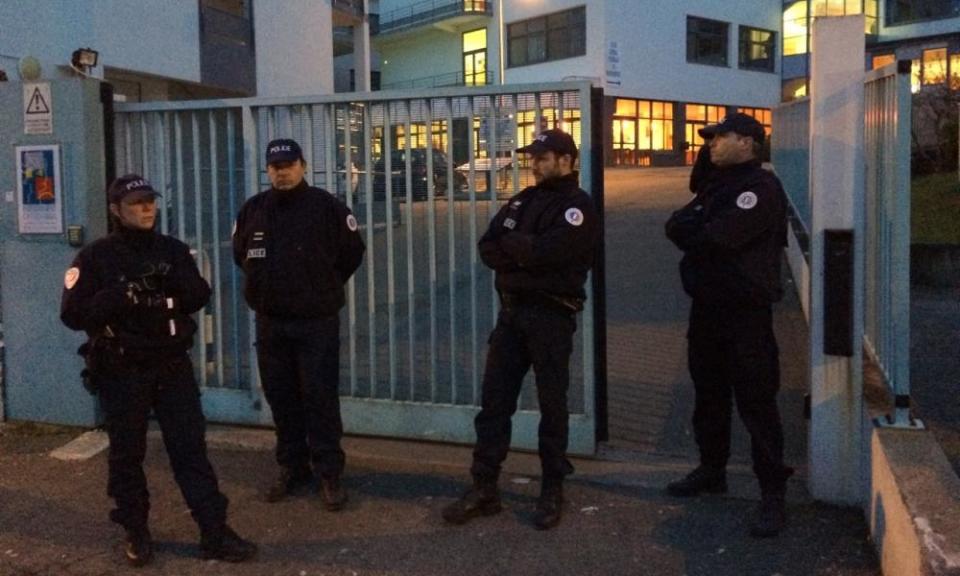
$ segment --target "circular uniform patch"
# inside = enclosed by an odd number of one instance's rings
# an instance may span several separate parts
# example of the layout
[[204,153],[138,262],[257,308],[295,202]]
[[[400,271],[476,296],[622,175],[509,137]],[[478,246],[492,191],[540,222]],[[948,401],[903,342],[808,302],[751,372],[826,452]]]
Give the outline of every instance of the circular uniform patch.
[[79,268],[75,267],[71,267],[66,271],[64,281],[65,288],[69,290],[73,288],[76,284],[80,276],[80,272]]
[[357,219],[351,214],[346,217],[346,224],[350,231],[357,231],[358,227]]
[[740,194],[737,198],[736,203],[738,207],[742,209],[747,210],[754,208],[757,204],[758,200],[756,194],[750,191],[748,191]]
[[569,208],[565,213],[565,218],[568,223],[574,226],[579,226],[583,223],[584,219],[583,213],[580,209],[576,208]]

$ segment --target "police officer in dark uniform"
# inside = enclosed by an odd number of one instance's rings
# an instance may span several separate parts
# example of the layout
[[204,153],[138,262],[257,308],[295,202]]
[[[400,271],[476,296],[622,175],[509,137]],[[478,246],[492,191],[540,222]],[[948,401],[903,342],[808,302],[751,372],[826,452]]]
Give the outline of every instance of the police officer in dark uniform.
[[267,490],[266,499],[272,503],[311,483],[315,471],[320,477],[319,493],[328,511],[341,510],[348,498],[340,480],[346,459],[340,444],[343,431],[339,404],[339,310],[345,305],[344,285],[360,265],[365,248],[354,216],[346,206],[324,190],[310,186],[304,179],[306,166],[300,146],[294,140],[282,139],[269,142],[266,152],[267,172],[273,187],[249,199],[240,209],[233,238],[234,259],[245,275],[244,293],[248,304],[256,313],[257,358],[264,393],[272,411],[276,432],[276,459],[282,470],[276,482]]
[[755,537],[777,536],[786,523],[784,498],[787,480],[793,471],[783,464],[783,432],[776,401],[779,385],[778,349],[772,326],[772,304],[781,299],[780,264],[786,240],[786,198],[777,176],[762,168],[759,158],[765,135],[762,125],[749,115],[737,113],[699,131],[709,141],[711,162],[717,167],[690,203],[673,214],[666,225],[666,234],[684,253],[680,267],[684,289],[692,298],[688,338],[688,362],[696,393],[693,427],[700,452],[700,465],[684,478],[668,485],[668,494],[683,497],[727,491],[725,469],[729,456],[732,401],[736,401],[738,411],[751,437],[753,466],[761,486],[762,500],[750,529]]
[[116,231],[81,250],[66,273],[60,319],[73,330],[84,330],[90,338],[81,350],[87,360],[86,385],[99,394],[110,442],[108,494],[115,499],[116,507],[109,516],[127,530],[126,557],[135,567],[148,563],[153,555],[148,524],[149,496],[142,465],[145,455],[148,420],[151,410],[155,413],[178,485],[201,531],[202,557],[236,562],[252,558],[257,547],[239,537],[226,523],[227,498],[219,491],[217,479],[206,454],[204,418],[189,352],[197,326],[190,316],[207,304],[211,290],[198,271],[185,243],[153,231],[157,214],[156,193],[148,182],[134,173],[114,180],[107,193]]
[[501,509],[497,480],[511,441],[511,417],[515,413],[522,382],[532,364],[535,373],[540,412],[539,451],[542,468],[542,485],[533,520],[537,529],[550,529],[560,521],[562,508],[562,482],[574,469],[567,459],[569,363],[578,312],[583,309],[585,297],[584,284],[593,261],[601,226],[588,194],[578,187],[578,174],[573,169],[578,150],[571,136],[559,130],[546,130],[518,153],[530,154],[536,185],[523,190],[502,207],[478,244],[482,261],[495,271],[495,284],[501,299],[501,311],[490,339],[482,390],[482,408],[475,420],[477,437],[471,467],[473,486],[463,497],[443,509],[443,519],[458,525],[478,516],[498,513]]

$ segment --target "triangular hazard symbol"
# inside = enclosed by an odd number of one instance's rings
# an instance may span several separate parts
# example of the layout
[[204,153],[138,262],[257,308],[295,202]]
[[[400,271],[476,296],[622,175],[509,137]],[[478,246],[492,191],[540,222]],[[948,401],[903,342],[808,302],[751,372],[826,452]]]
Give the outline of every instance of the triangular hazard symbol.
[[34,92],[28,104],[26,112],[28,114],[46,114],[50,113],[50,109],[44,99],[39,87],[34,89]]

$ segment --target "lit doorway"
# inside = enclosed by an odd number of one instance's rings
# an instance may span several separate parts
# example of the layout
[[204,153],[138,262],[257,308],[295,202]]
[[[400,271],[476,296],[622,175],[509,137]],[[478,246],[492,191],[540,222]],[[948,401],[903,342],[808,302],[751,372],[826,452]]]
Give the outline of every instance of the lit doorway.
[[487,32],[484,28],[463,33],[463,72],[464,86],[481,86],[487,84]]

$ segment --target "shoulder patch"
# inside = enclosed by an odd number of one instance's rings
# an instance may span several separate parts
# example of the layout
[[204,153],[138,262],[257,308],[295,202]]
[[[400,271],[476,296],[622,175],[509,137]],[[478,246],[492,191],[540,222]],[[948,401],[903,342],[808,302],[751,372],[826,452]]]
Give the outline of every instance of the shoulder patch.
[[584,220],[584,216],[581,210],[577,208],[569,208],[565,213],[565,218],[568,223],[574,226],[580,226]]
[[357,231],[358,227],[358,222],[353,214],[349,214],[346,219],[346,224],[349,230],[353,232]]
[[69,290],[73,288],[79,280],[80,274],[80,269],[77,267],[71,267],[66,271],[64,279],[64,284],[66,289]]
[[758,200],[756,194],[751,191],[747,191],[742,193],[737,197],[736,202],[737,206],[742,209],[747,210],[754,208],[757,204]]

